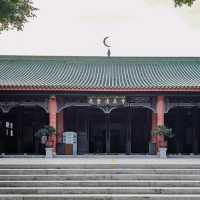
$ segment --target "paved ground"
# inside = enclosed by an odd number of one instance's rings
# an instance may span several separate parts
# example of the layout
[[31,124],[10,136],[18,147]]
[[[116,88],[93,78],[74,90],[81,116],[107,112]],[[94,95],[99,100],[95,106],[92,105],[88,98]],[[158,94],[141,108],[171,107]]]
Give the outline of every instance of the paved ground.
[[71,157],[55,158],[51,159],[39,158],[0,158],[0,164],[192,164],[190,165],[196,164],[200,164],[200,159],[199,157],[193,158],[195,157],[186,156],[183,158],[172,158],[162,159],[149,156],[138,157],[136,156],[112,156],[108,155],[110,156],[91,156]]

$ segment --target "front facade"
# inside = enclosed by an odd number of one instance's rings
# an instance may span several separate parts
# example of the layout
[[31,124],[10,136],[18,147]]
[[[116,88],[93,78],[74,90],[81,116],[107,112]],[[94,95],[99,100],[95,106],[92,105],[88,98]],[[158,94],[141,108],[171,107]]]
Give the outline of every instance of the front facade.
[[102,154],[107,153],[146,154],[149,150],[149,143],[152,139],[150,131],[158,125],[166,125],[173,130],[174,137],[168,140],[168,152],[172,154],[200,154],[200,58],[154,58],[98,57],[62,57],[0,56],[0,152],[8,154],[41,154],[43,150],[39,140],[33,134],[44,125],[49,124],[56,128],[55,148],[58,154],[63,154],[62,145],[62,133],[68,131],[78,132],[78,154]]

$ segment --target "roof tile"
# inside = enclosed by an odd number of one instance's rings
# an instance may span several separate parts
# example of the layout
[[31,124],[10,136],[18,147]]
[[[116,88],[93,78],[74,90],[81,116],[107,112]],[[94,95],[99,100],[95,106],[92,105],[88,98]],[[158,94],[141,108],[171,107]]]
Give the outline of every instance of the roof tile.
[[19,87],[34,87],[38,88],[42,87],[63,88],[129,88],[185,88],[190,87],[195,88],[200,88],[200,58],[134,58],[116,57],[112,58],[102,57],[48,57],[4,56],[0,56],[0,87],[8,86]]

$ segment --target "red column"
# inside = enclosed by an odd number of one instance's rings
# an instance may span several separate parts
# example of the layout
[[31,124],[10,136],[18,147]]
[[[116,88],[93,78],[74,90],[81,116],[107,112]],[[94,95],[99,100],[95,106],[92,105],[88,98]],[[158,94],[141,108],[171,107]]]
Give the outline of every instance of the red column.
[[152,112],[152,130],[156,128],[157,124],[157,114]]
[[[49,100],[48,108],[49,110],[49,125],[55,128],[55,130],[57,126],[56,125],[56,121],[57,105],[56,98],[55,96],[51,96]],[[51,136],[53,137],[49,138],[49,143],[51,143],[55,153],[56,151],[56,136]]]
[[158,96],[157,99],[157,126],[161,126],[164,125],[164,96]]
[[[152,126],[151,127],[153,131],[156,127],[157,125],[157,114],[153,112],[152,113]],[[152,139],[152,143],[156,143],[156,137],[154,136],[152,136],[151,141]]]
[[64,113],[65,112],[61,111],[57,114],[57,126],[58,124],[57,129],[57,143],[61,143],[62,141],[61,142],[62,138],[62,135],[64,131]]
[[[157,112],[157,126],[161,126],[164,125],[164,96],[158,96],[157,99],[157,108],[156,106]],[[164,136],[157,136],[156,143],[157,149],[157,153],[159,150],[162,142],[163,143],[164,141]]]

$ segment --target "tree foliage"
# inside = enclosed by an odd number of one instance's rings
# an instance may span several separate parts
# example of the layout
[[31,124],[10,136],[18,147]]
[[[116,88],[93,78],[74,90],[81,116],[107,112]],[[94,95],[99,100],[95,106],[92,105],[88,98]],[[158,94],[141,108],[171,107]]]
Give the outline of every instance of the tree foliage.
[[153,130],[152,131],[152,136],[163,135],[167,137],[171,138],[175,135],[172,134],[172,129],[167,127],[164,125],[160,126],[158,126]]
[[179,7],[184,5],[191,6],[192,6],[192,4],[197,0],[174,0],[175,2],[175,6],[179,6]]
[[47,125],[45,125],[45,126],[41,128],[35,133],[35,137],[41,138],[43,136],[47,136],[47,137],[51,136],[56,133],[56,131],[54,127]]
[[0,32],[4,30],[8,30],[12,29],[21,30],[23,29],[25,23],[28,22],[28,19],[31,18],[35,17],[34,11],[38,10],[36,9],[38,8],[33,7],[33,3],[32,0],[0,0]]
[[[21,30],[23,29],[25,23],[28,22],[28,19],[31,18],[35,17],[34,11],[35,11],[38,9],[33,6],[33,1],[31,0],[0,0],[0,33],[4,30],[8,30],[12,29]],[[184,5],[191,6],[197,0],[174,0],[175,4],[175,6],[179,6],[179,7]]]

